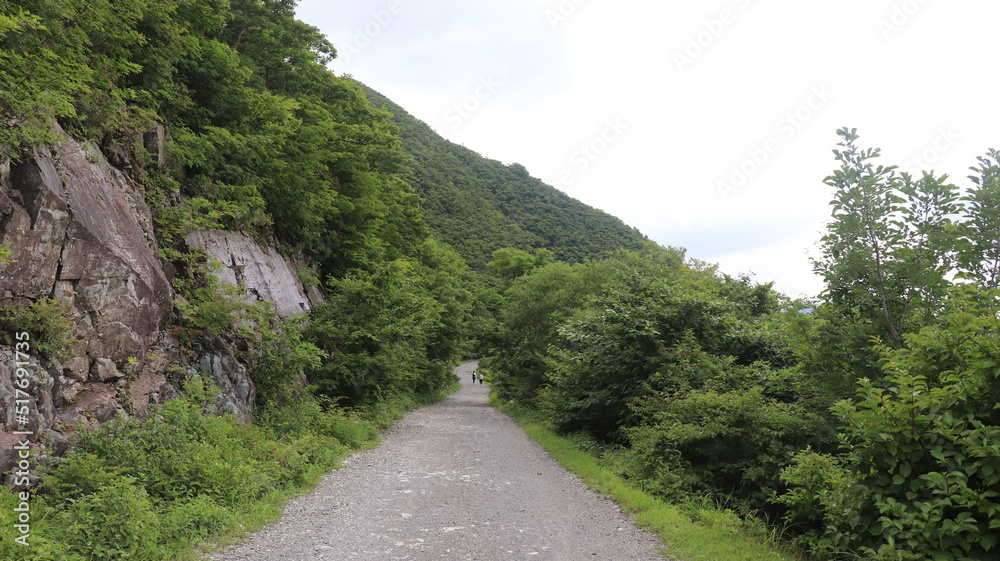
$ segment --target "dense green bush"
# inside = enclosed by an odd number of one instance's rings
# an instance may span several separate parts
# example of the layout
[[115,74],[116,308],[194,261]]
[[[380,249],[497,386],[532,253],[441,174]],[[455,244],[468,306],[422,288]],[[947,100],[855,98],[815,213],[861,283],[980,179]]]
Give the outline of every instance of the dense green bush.
[[[69,454],[42,469],[40,486],[33,491],[31,551],[40,561],[113,560],[167,560],[187,550],[191,544],[235,530],[241,517],[285,493],[311,485],[351,450],[363,447],[378,437],[374,426],[358,416],[324,407],[307,394],[300,397],[297,406],[262,411],[258,424],[241,424],[230,415],[212,413],[217,392],[194,384],[186,392],[189,397],[174,399],[153,408],[147,421],[119,418],[94,429],[82,432]],[[6,490],[0,500],[5,505],[14,499]]]
[[0,333],[0,343],[15,346],[14,333],[26,332],[30,335],[27,342],[32,350],[54,359],[60,360],[68,358],[67,354],[77,341],[76,330],[72,318],[73,311],[70,305],[51,299],[42,299],[23,306],[13,306],[0,310],[0,325],[3,329]]
[[696,378],[681,382],[678,361],[683,361],[686,353],[677,351],[675,345],[688,340],[709,354],[747,363],[772,355],[773,342],[734,301],[719,294],[718,284],[710,276],[665,270],[658,275],[645,272],[623,272],[611,287],[565,322],[558,330],[559,338],[551,347],[548,377],[551,385],[551,402],[557,423],[566,431],[582,430],[604,439],[622,438],[618,431],[637,424],[629,404],[650,391],[650,384],[662,383],[701,389],[711,376],[712,372],[695,373]]
[[65,514],[56,533],[59,540],[79,558],[95,561],[106,561],[154,559],[161,553],[159,545],[162,540],[159,515],[143,486],[131,477],[121,477],[104,485],[96,491],[73,501],[71,507],[65,510]]
[[817,436],[817,423],[797,405],[778,402],[765,396],[761,387],[757,386],[735,391],[697,390],[676,395],[652,395],[641,399],[635,407],[645,418],[639,426],[629,431],[630,447],[627,454],[631,463],[633,476],[647,482],[651,489],[668,498],[680,498],[688,495],[729,496],[744,513],[769,507],[767,501],[780,486],[777,473],[791,462],[792,456]]
[[345,407],[368,406],[400,394],[421,396],[436,395],[451,384],[453,366],[463,351],[462,340],[472,295],[461,285],[467,269],[454,254],[429,241],[418,259],[400,259],[383,263],[368,270],[356,270],[342,278],[331,278],[327,284],[328,300],[313,311],[306,333],[308,339],[330,357],[309,371],[308,378],[321,394],[331,399],[340,399]]
[[995,560],[1000,532],[1000,430],[996,420],[996,399],[1000,381],[1000,325],[990,296],[983,307],[981,295],[972,291],[973,301],[960,302],[970,294],[959,297],[958,310],[943,316],[941,327],[929,327],[906,337],[907,346],[901,349],[881,348],[885,378],[881,384],[862,379],[856,401],[842,401],[834,408],[841,425],[842,452],[835,460],[809,453],[800,456],[796,465],[785,470],[782,476],[792,489],[777,500],[789,507],[788,520],[806,528],[799,541],[820,552],[855,551],[875,560]]

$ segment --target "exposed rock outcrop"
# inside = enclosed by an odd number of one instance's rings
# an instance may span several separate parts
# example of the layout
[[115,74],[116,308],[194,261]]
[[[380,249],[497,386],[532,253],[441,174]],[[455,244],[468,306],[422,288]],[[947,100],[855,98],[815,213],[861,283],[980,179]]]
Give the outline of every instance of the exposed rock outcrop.
[[[32,335],[30,359],[19,376],[28,380],[26,388],[17,388],[18,376],[13,349],[0,346],[0,474],[12,466],[14,445],[27,434],[33,448],[47,454],[62,454],[79,426],[92,427],[122,414],[144,419],[149,407],[177,395],[180,380],[200,376],[222,389],[218,405],[248,422],[256,391],[246,366],[222,338],[196,342],[184,353],[171,327],[175,296],[167,276],[174,274],[173,266],[160,260],[143,187],[107,161],[98,149],[67,139],[50,147],[36,149],[19,163],[0,162],[0,240],[10,252],[10,264],[0,264],[0,307],[23,306],[49,298],[64,304],[78,336],[61,358],[38,352],[36,336]],[[318,287],[304,287],[297,273],[302,264],[282,256],[276,248],[239,233],[211,230],[190,233],[186,243],[211,255],[223,265],[216,273],[223,282],[246,289],[248,301],[271,301],[282,316],[301,315],[323,299]],[[121,145],[108,154],[121,169],[135,169],[139,161],[163,167],[167,132],[159,127],[133,140],[142,143],[152,160],[137,158]],[[27,404],[30,413],[23,419],[17,408]]]
[[[26,393],[31,394],[31,440],[37,444],[56,439],[57,429],[72,430],[79,423],[92,426],[126,410],[142,416],[152,394],[165,383],[161,359],[150,356],[177,345],[164,330],[173,311],[173,291],[165,276],[155,245],[151,214],[145,202],[143,187],[107,163],[99,151],[69,139],[50,147],[35,149],[26,159],[4,170],[0,188],[0,240],[11,252],[9,265],[0,265],[0,307],[26,305],[42,299],[54,299],[68,306],[79,337],[65,360],[42,361],[36,350],[32,355],[32,382]],[[15,373],[5,355],[0,366],[0,411],[4,412],[2,432],[16,430],[12,419]],[[133,389],[139,387],[149,390],[142,395],[135,395]],[[4,459],[0,456],[0,470],[5,469]]]
[[[28,160],[11,167],[9,183],[0,193],[0,240],[12,251],[11,264],[0,267],[0,302],[7,305],[52,297],[71,306],[80,314],[83,341],[74,349],[73,356],[90,358],[89,364],[76,363],[71,367],[93,371],[93,362],[99,358],[110,359],[120,366],[131,356],[141,365],[172,311],[173,292],[165,276],[155,247],[150,212],[144,201],[142,187],[105,162],[100,152],[68,139],[48,149],[36,149]],[[83,372],[72,372],[79,378]]]
[[288,317],[307,313],[313,305],[295,270],[295,265],[286,260],[274,247],[260,244],[242,233],[218,230],[204,230],[191,233],[185,240],[189,247],[196,248],[210,255],[223,266],[215,274],[226,284],[243,287],[252,301],[271,301],[280,315]]

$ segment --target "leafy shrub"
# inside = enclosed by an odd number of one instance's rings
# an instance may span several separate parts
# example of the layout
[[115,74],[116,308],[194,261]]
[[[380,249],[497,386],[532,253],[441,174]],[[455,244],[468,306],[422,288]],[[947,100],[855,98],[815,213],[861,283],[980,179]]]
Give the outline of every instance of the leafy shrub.
[[792,489],[778,500],[789,507],[789,519],[808,528],[800,540],[819,552],[834,547],[852,550],[873,559],[902,561],[931,559],[945,561],[996,559],[996,548],[1000,533],[1000,428],[993,422],[1000,352],[999,327],[995,313],[981,314],[962,311],[944,316],[942,327],[925,328],[918,334],[907,336],[908,348],[894,350],[882,347],[885,386],[861,380],[856,402],[842,401],[834,409],[841,422],[842,455],[835,463],[806,454],[782,474]]
[[779,470],[789,464],[793,454],[804,446],[816,433],[815,424],[798,406],[778,402],[763,395],[762,389],[758,386],[741,391],[718,392],[713,390],[693,391],[674,396],[659,394],[644,398],[635,406],[647,420],[629,431],[631,444],[629,454],[634,475],[651,483],[652,489],[670,497],[678,494],[708,492],[731,496],[746,507],[755,509],[767,507],[766,500],[777,486]]
[[[328,410],[307,393],[295,408],[279,409],[263,416],[260,424],[240,424],[233,416],[205,413],[214,406],[216,392],[192,382],[185,396],[153,407],[147,422],[118,418],[92,430],[83,431],[71,452],[42,471],[42,483],[33,499],[32,510],[39,513],[39,526],[33,528],[32,543],[38,543],[39,559],[66,561],[115,559],[156,560],[173,558],[193,543],[235,529],[240,514],[258,507],[269,495],[314,484],[321,474],[329,472],[351,447],[362,447],[377,436],[372,424],[337,410]],[[9,494],[0,494],[0,506],[13,500]]]
[[[175,304],[186,328],[181,334],[190,337],[204,334],[215,336],[232,329],[234,325],[240,318],[247,305],[239,288],[223,283],[214,273],[221,265],[205,255],[196,253],[189,256],[196,260],[188,264],[188,278],[178,276],[172,283],[177,292],[182,298],[176,300]],[[208,261],[199,264],[198,261]]]
[[811,450],[802,450],[794,456],[790,465],[783,469],[780,476],[782,482],[789,486],[788,491],[772,500],[788,509],[783,516],[793,524],[790,535],[794,544],[816,554],[831,555],[849,550],[851,545],[849,536],[842,532],[825,531],[829,528],[845,527],[849,524],[857,525],[860,520],[858,501],[867,502],[866,498],[851,490],[858,484],[854,474],[843,465],[840,456],[818,453]]
[[187,399],[176,399],[167,402],[155,409],[152,417],[144,423],[131,419],[116,419],[96,430],[84,434],[77,446],[79,452],[100,456],[106,469],[116,469],[136,479],[155,500],[162,501],[184,500],[208,495],[221,504],[232,505],[259,498],[272,487],[281,485],[281,465],[279,460],[269,456],[261,444],[262,431],[256,427],[239,425],[234,418],[205,416],[199,406]]
[[[304,388],[299,381],[304,379],[307,371],[320,367],[326,354],[313,343],[305,339],[303,328],[306,317],[281,318],[276,312],[272,303],[264,301],[246,307],[241,314],[244,320],[237,330],[248,344],[248,350],[239,354],[246,363],[256,391],[257,407],[274,411],[289,407],[288,411],[297,415],[306,412],[301,408],[316,403],[311,388]],[[323,418],[320,414],[316,419]]]
[[171,504],[161,517],[161,531],[167,543],[177,543],[182,544],[201,540],[230,531],[237,526],[236,516],[231,510],[214,502],[210,497],[200,496],[184,501],[178,501]]
[[[786,360],[776,331],[765,329],[749,314],[750,306],[729,300],[720,294],[721,281],[704,272],[687,270],[682,274],[668,270],[627,271],[604,293],[591,301],[558,329],[559,338],[548,350],[548,378],[551,384],[555,418],[561,429],[571,432],[583,430],[605,440],[622,440],[622,429],[635,426],[638,422],[629,404],[650,392],[650,385],[664,385],[676,390],[688,388],[701,389],[721,372],[733,373],[732,364],[747,365],[774,360],[781,364]],[[737,290],[736,284],[724,285],[729,293]],[[703,357],[692,362],[691,356]]]
[[85,553],[87,561],[152,561],[159,558],[160,520],[149,496],[133,477],[122,477],[105,485],[96,492],[73,501],[66,511],[63,520],[64,524],[58,531],[58,535],[65,544],[71,548]]
[[47,496],[57,497],[61,500],[74,500],[86,495],[96,492],[122,475],[120,470],[108,466],[103,458],[93,453],[85,451],[78,451],[67,456],[54,465],[43,468],[43,476],[41,480],[40,492]]
[[463,275],[464,267],[449,261],[453,255],[431,245],[425,259],[446,262],[441,270],[435,270],[418,260],[402,259],[383,263],[370,270],[355,270],[348,276],[328,281],[328,301],[313,310],[306,333],[308,340],[327,353],[329,359],[317,368],[311,369],[308,376],[320,395],[335,399],[350,407],[367,407],[393,399],[399,395],[436,395],[454,379],[451,366],[461,350],[460,344],[469,295],[455,280]]
[[1,336],[7,344],[13,344],[12,333],[25,331],[29,333],[31,348],[47,356],[57,359],[65,359],[76,341],[75,336],[76,330],[72,320],[72,309],[69,305],[50,299],[42,299],[25,306],[10,307],[0,311],[0,325],[4,326]]

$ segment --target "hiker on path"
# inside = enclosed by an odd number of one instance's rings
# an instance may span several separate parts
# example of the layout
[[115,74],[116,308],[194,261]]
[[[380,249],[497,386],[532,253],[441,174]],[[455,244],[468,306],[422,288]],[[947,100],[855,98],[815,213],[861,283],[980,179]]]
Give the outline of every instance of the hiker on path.
[[472,378],[473,384],[475,383],[477,378],[477,374],[475,370],[472,373]]

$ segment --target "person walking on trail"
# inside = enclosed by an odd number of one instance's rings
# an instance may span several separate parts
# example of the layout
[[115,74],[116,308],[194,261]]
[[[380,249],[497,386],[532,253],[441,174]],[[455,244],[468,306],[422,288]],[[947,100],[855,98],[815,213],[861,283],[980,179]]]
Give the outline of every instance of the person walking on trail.
[[472,380],[473,384],[475,383],[477,378],[477,374],[475,370],[472,373]]
[[482,386],[483,382],[483,375],[479,375],[479,382]]

